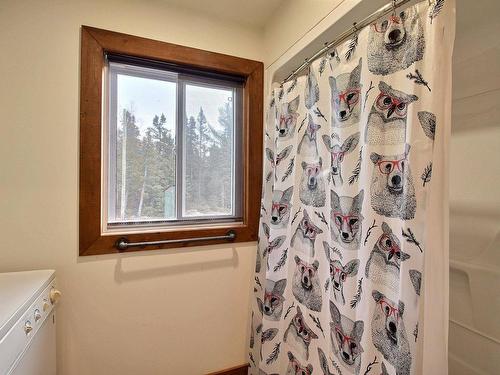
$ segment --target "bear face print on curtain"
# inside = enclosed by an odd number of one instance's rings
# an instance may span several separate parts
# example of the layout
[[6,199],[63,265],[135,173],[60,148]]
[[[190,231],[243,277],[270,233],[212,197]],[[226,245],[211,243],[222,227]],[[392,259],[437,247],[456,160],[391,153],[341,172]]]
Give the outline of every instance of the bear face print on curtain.
[[265,135],[266,156],[259,242],[257,254],[249,357],[251,374],[417,374],[422,358],[418,326],[423,324],[421,311],[421,286],[425,278],[423,258],[445,256],[439,253],[426,254],[426,213],[431,189],[441,189],[431,183],[435,144],[436,129],[448,121],[446,101],[450,94],[444,71],[451,68],[452,33],[446,26],[454,24],[454,1],[423,2],[397,11],[367,27],[311,65],[307,74],[272,91],[267,106],[267,123]]

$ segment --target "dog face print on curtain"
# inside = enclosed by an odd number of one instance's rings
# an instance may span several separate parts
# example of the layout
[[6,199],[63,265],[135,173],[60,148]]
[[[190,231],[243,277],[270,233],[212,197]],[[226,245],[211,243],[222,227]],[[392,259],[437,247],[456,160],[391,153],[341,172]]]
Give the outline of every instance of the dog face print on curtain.
[[454,11],[441,1],[439,9],[426,1],[398,11],[357,32],[350,40],[334,48],[312,64],[306,74],[272,91],[268,102],[265,144],[266,154],[260,231],[252,305],[251,344],[249,356],[251,374],[415,374],[420,360],[418,341],[419,307],[425,245],[423,239],[427,224],[424,215],[432,185],[431,176],[436,129],[446,114],[442,97],[448,94],[434,65],[452,52],[436,42],[443,33],[447,33],[446,20]]

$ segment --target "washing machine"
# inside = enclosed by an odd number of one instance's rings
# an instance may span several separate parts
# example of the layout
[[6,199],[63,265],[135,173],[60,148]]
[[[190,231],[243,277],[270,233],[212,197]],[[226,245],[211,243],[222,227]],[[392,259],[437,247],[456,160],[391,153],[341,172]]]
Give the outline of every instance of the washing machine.
[[61,295],[56,286],[55,272],[51,270],[37,270],[33,271],[0,273],[0,375],[56,375],[56,312],[55,307]]

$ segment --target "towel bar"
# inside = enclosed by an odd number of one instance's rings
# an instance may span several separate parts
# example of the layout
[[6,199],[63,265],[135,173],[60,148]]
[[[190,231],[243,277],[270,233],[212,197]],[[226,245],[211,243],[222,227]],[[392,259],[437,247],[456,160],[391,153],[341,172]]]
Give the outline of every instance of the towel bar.
[[130,242],[125,238],[121,238],[115,243],[115,247],[120,251],[124,251],[131,247],[140,247],[156,245],[169,244],[205,241],[222,240],[233,241],[236,237],[236,232],[230,229],[225,235],[213,236],[199,237],[179,239],[164,240],[154,241],[134,242]]

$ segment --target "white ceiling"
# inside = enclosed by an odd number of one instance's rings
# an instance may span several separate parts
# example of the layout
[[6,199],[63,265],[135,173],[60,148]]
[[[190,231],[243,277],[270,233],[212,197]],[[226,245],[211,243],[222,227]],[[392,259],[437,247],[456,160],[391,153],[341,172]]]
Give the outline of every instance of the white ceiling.
[[247,0],[243,1],[227,0],[162,0],[177,7],[186,9],[191,11],[195,11],[215,18],[240,24],[249,27],[257,29],[262,29],[272,14],[284,0]]

